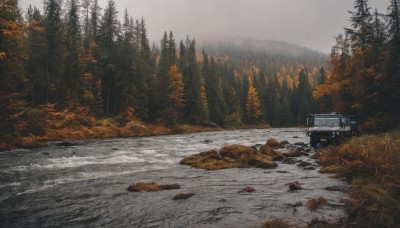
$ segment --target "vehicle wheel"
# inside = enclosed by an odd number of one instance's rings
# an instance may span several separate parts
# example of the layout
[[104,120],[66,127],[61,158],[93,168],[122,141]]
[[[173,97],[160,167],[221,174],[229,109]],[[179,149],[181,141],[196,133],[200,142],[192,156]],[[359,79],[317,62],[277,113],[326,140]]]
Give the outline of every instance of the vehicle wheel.
[[311,137],[310,139],[310,146],[313,148],[317,148],[317,144]]

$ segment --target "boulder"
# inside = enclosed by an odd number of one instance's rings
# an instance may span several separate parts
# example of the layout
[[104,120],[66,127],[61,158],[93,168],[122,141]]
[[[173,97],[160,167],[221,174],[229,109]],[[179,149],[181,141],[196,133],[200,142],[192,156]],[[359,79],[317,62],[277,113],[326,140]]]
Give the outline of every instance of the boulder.
[[306,144],[302,142],[297,142],[295,143],[294,144],[294,145],[301,146],[306,146]]
[[172,184],[160,185],[154,182],[150,182],[148,183],[138,183],[130,185],[127,190],[129,191],[138,192],[146,191],[147,192],[151,192],[165,190],[176,189],[180,189],[180,185],[178,184]]
[[64,147],[68,147],[73,146],[75,145],[70,142],[65,141],[63,142],[57,143],[56,145]]
[[275,162],[266,160],[263,159],[263,160],[255,158],[251,158],[248,163],[250,166],[254,166],[258,168],[268,169],[275,168],[278,166]]
[[263,144],[260,148],[260,153],[266,155],[274,157],[274,156],[281,155],[281,153],[273,150],[273,149],[266,144],[264,146]]
[[207,151],[199,153],[199,155],[205,157],[209,159],[217,159],[217,160],[221,159],[221,157],[218,151],[214,150],[211,150]]
[[247,162],[250,158],[256,151],[254,148],[246,146],[240,145],[234,144],[236,145],[231,145],[222,147],[219,152],[219,153],[222,158],[227,157],[231,158],[235,160],[247,160]]
[[286,158],[282,155],[278,155],[273,157],[273,161],[281,161],[285,159]]
[[173,200],[180,200],[187,199],[195,195],[195,193],[179,193],[173,197]]
[[312,166],[312,163],[303,161],[301,162],[296,166],[300,167],[303,167]]
[[286,141],[288,140],[284,140],[280,142],[280,144],[285,146],[286,145],[290,145],[290,142]]
[[298,190],[302,189],[301,185],[303,184],[298,181],[296,181],[294,182],[289,183],[289,190],[292,191]]
[[283,153],[283,156],[288,157],[298,157],[302,156],[302,153],[298,151],[289,151],[291,152]]
[[284,146],[277,141],[277,140],[273,138],[269,138],[271,139],[268,139],[266,145],[272,148],[283,148]]

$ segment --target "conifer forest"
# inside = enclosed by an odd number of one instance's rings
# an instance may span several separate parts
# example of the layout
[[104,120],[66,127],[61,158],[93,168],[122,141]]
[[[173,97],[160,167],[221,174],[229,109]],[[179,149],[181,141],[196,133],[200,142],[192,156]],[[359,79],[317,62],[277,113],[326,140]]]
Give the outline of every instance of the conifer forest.
[[267,1],[245,0],[140,0],[132,1],[96,0],[0,0],[0,226],[9,227],[353,227],[400,227],[400,0],[341,0],[329,1],[319,0]]
[[228,41],[205,42],[199,47],[194,36],[176,41],[172,30],[160,35],[161,43],[149,42],[145,18],[133,18],[127,12],[117,12],[116,3],[112,0],[102,9],[97,0],[45,0],[43,10],[31,5],[22,11],[16,0],[7,0],[1,2],[1,47],[0,54],[1,80],[0,99],[2,106],[0,113],[1,131],[11,139],[42,135],[50,128],[56,128],[62,126],[49,126],[49,113],[67,116],[70,122],[91,126],[97,122],[111,121],[121,126],[133,120],[141,123],[169,126],[184,124],[207,126],[237,126],[261,123],[273,126],[293,126],[304,125],[306,117],[311,113],[337,112],[355,115],[369,128],[374,127],[386,128],[397,122],[400,100],[399,89],[400,29],[398,1],[391,1],[387,13],[373,11],[364,0],[355,1],[354,8],[350,15],[351,26],[335,37],[336,41],[329,56],[300,46],[274,41],[248,40],[241,43]]

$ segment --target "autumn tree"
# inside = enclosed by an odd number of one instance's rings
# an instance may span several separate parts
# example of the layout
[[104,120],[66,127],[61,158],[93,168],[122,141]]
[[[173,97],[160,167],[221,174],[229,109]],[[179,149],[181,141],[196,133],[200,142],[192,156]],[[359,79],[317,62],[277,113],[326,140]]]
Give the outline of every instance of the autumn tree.
[[168,101],[168,105],[164,111],[164,118],[167,124],[175,124],[181,122],[182,116],[182,110],[185,104],[184,101],[184,83],[182,74],[178,70],[177,66],[175,64],[170,67],[169,76],[168,95],[167,99]]
[[0,142],[4,140],[8,143],[17,140],[18,134],[14,135],[13,132],[19,132],[14,127],[17,116],[16,114],[24,110],[24,105],[23,96],[26,80],[23,69],[23,59],[24,55],[23,50],[23,35],[21,19],[17,0],[5,0],[0,3],[0,84],[0,102],[1,106],[0,113],[0,133],[2,136]]
[[256,88],[252,85],[250,85],[248,92],[246,105],[247,117],[250,123],[253,123],[257,121],[261,115],[261,111],[260,110],[261,106],[260,101]]
[[201,113],[200,120],[203,122],[208,122],[209,120],[209,111],[207,97],[206,89],[205,84],[205,80],[203,79],[201,79],[200,96],[199,100],[200,110],[200,115]]

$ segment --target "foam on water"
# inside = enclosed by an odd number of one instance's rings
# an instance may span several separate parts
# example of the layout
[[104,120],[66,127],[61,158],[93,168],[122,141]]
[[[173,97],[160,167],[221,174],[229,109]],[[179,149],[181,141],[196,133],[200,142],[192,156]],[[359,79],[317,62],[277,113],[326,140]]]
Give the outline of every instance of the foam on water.
[[33,169],[55,169],[68,168],[72,168],[90,165],[105,164],[112,164],[135,163],[141,163],[147,160],[140,158],[134,156],[120,155],[118,156],[113,156],[101,157],[89,156],[85,157],[73,156],[69,157],[53,158],[45,160],[42,164],[33,163],[28,166],[18,166],[12,169],[22,171]]

